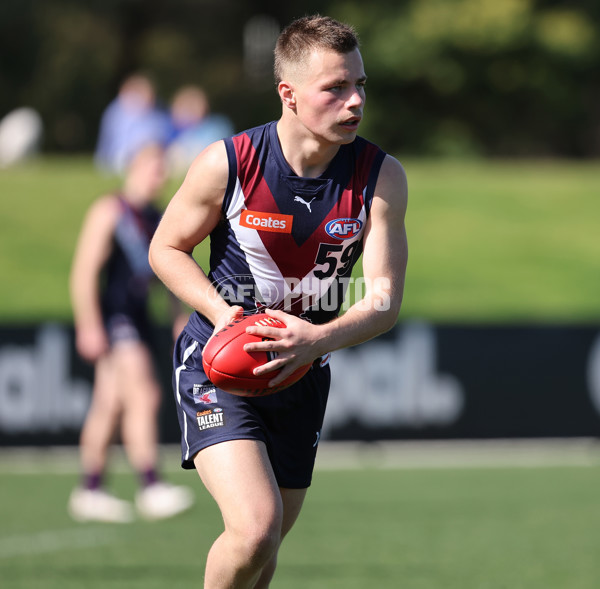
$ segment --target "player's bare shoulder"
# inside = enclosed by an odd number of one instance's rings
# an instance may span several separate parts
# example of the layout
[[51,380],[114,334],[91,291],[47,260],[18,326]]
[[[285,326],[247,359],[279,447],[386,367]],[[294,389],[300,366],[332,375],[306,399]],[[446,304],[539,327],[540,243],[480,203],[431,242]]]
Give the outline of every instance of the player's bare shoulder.
[[122,207],[119,198],[114,194],[106,194],[96,199],[90,206],[86,215],[86,222],[96,227],[101,227],[110,228],[115,227],[122,212]]
[[401,163],[394,157],[388,154],[383,161],[379,175],[375,193],[383,197],[390,194],[397,194],[396,198],[406,199],[407,195],[407,178],[405,170]]
[[221,214],[221,209],[229,178],[229,166],[226,148],[222,140],[210,145],[196,157],[180,187],[167,206],[160,223],[154,235],[150,249],[150,257],[156,272],[157,257],[163,249],[172,248],[191,253],[198,243],[205,239],[219,222]]
[[211,144],[198,155],[191,165],[180,189],[190,198],[196,199],[205,204],[220,204],[228,184],[229,174],[229,162],[224,140],[220,140]]
[[388,154],[382,163],[374,194],[374,207],[378,204],[384,207],[387,213],[395,213],[403,218],[407,207],[408,191],[408,186],[406,173],[401,163],[394,157]]

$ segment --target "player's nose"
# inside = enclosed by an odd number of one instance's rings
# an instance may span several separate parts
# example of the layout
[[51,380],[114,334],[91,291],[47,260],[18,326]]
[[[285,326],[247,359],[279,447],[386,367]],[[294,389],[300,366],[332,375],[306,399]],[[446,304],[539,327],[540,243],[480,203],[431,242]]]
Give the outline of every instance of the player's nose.
[[354,110],[358,108],[362,108],[364,101],[364,92],[358,88],[354,88],[350,94],[346,102],[347,108]]

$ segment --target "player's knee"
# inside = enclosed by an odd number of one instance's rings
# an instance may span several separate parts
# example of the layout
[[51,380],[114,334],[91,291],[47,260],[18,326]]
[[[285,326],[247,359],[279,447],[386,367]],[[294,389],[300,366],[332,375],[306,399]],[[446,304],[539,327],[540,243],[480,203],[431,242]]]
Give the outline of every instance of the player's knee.
[[244,560],[251,566],[262,566],[274,557],[279,547],[281,540],[281,526],[274,525],[259,525],[246,528],[238,539],[241,552],[244,556]]
[[153,380],[149,379],[136,381],[134,385],[127,388],[128,393],[124,396],[123,403],[137,412],[153,415],[157,414],[160,408],[161,400],[161,390]]
[[120,416],[122,409],[122,405],[114,395],[112,396],[96,396],[93,402],[88,415],[90,420],[97,419],[104,422],[111,421],[116,421]]
[[259,566],[262,566],[274,557],[280,545],[280,535],[274,532],[261,535],[256,535],[248,538],[247,547],[247,553],[249,557],[249,561]]

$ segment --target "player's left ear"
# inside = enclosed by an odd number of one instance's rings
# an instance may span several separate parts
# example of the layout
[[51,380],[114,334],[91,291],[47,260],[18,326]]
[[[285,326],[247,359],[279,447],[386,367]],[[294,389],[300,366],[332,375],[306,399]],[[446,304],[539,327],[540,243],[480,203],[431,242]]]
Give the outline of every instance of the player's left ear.
[[285,81],[281,81],[278,85],[278,92],[283,105],[295,111],[296,105],[296,96],[293,87],[289,83]]

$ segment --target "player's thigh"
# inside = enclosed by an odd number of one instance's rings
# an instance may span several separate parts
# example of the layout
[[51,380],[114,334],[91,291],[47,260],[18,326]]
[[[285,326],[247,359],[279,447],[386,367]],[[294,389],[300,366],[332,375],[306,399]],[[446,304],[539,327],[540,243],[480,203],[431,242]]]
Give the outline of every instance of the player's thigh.
[[145,374],[153,371],[152,362],[152,357],[148,346],[143,342],[139,340],[127,340],[116,342],[112,347],[113,360],[116,367],[120,372],[135,375]]
[[283,515],[283,502],[269,460],[266,448],[263,442],[247,439],[220,442],[202,450],[193,458],[196,468],[204,484],[219,506],[226,528],[244,533],[252,533],[257,528],[267,528],[281,530]]
[[128,389],[127,395],[134,395],[141,390],[146,390],[150,387],[155,388],[157,384],[151,353],[147,345],[140,341],[132,341],[119,342],[114,345],[112,351],[115,372],[120,382],[126,385]]

